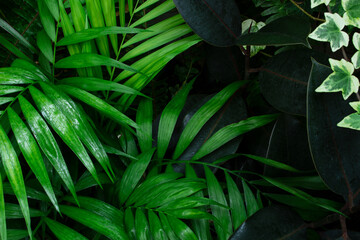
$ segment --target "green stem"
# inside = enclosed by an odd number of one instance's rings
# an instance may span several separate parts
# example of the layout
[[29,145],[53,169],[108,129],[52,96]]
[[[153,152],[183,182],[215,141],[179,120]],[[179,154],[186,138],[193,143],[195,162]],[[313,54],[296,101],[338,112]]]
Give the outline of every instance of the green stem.
[[294,1],[295,0],[290,0],[290,2],[294,4],[297,8],[310,18],[316,21],[325,22],[325,20],[323,19],[317,18],[313,16],[307,12],[301,7],[299,7],[301,6]]

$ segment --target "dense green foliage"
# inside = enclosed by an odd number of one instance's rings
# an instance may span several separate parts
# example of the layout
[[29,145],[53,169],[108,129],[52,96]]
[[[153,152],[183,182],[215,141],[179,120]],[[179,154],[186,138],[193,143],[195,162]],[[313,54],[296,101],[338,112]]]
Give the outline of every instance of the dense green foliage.
[[360,154],[357,148],[360,143],[360,105],[358,71],[360,67],[360,5],[357,0],[306,0],[302,2],[290,0],[66,0],[15,0],[0,3],[0,221],[0,239],[197,239],[260,239],[359,239],[360,230],[355,224],[358,218],[360,185]]

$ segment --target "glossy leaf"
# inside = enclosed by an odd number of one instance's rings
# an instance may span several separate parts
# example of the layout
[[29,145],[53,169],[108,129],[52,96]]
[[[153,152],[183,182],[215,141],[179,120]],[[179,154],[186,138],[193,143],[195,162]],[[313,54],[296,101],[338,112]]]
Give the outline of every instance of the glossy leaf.
[[[342,195],[347,200],[353,198],[353,194],[360,188],[360,178],[357,170],[360,166],[359,162],[354,159],[360,158],[360,153],[351,150],[360,144],[360,132],[342,128],[336,126],[345,116],[351,114],[353,111],[346,101],[343,100],[339,93],[317,93],[314,91],[325,77],[332,72],[329,68],[314,61],[309,83],[308,92],[308,106],[307,119],[309,142],[315,166],[320,176],[328,187],[335,192]],[[350,97],[349,100],[354,100],[355,97]]]
[[[25,216],[23,216],[21,207],[19,205],[10,203],[6,203],[5,206],[6,218],[9,219],[21,219]],[[44,213],[39,210],[30,208],[29,211],[31,218],[44,216]]]
[[180,113],[184,106],[188,95],[192,87],[194,80],[182,88],[175,96],[166,106],[161,115],[159,123],[159,127],[157,139],[157,148],[158,146],[157,154],[158,158],[162,159],[165,155],[167,149],[176,124],[178,118]]
[[25,70],[31,73],[32,78],[35,80],[47,82],[49,81],[48,77],[40,70],[38,66],[37,66],[33,63],[25,60],[23,59],[16,59],[12,62],[11,67],[14,68],[20,68]]
[[167,235],[170,240],[182,240],[181,238],[177,237],[177,236],[171,226],[168,219],[163,213],[159,213],[159,215],[163,228]]
[[45,121],[35,109],[24,97],[20,96],[19,100],[22,111],[28,124],[42,151],[49,160],[67,187],[76,199],[76,193],[75,188],[68,169],[63,157],[60,149],[51,131]]
[[87,238],[82,235],[71,228],[49,218],[45,218],[45,222],[46,224],[49,228],[59,240],[87,240]]
[[8,114],[10,123],[18,144],[22,153],[28,164],[49,197],[54,206],[57,211],[59,211],[57,200],[51,184],[50,179],[47,173],[45,165],[42,158],[40,150],[33,136],[30,131],[25,124],[12,108],[8,108]]
[[251,33],[244,35],[240,36],[237,41],[237,44],[245,45],[268,46],[277,46],[296,45],[300,44],[310,48],[307,38],[311,30],[309,22],[306,19],[292,16],[287,16],[278,19],[272,22],[265,26],[255,33]]
[[111,221],[101,216],[86,210],[75,207],[68,206],[62,205],[60,208],[61,212],[74,220],[79,222],[84,225],[104,235],[113,240],[122,240],[129,239],[127,235],[123,229],[116,225]]
[[338,14],[325,13],[325,16],[326,22],[318,26],[308,37],[318,41],[326,42],[330,42],[330,45],[333,52],[337,51],[339,49],[343,46],[347,47],[349,42],[349,37],[347,33],[342,31],[341,31],[345,26],[345,22],[343,18]]
[[91,53],[81,53],[83,54],[78,54],[67,57],[62,59],[58,61],[55,65],[56,68],[81,68],[85,67],[106,66],[110,66],[126,70],[137,73],[139,73],[139,71],[127,65],[109,57]]
[[142,209],[138,208],[136,209],[135,218],[135,226],[137,239],[149,239],[150,237],[150,230],[148,221]]
[[[233,231],[232,225],[232,221],[230,215],[229,210],[219,206],[211,206],[212,214],[215,217],[221,222],[221,225],[216,224],[215,227],[216,232],[220,240],[223,239],[228,239],[231,234]],[[228,204],[223,191],[218,181],[214,175],[208,167],[204,166],[205,172],[208,188],[209,198],[223,205],[228,206]]]
[[31,226],[30,213],[23,176],[20,164],[15,151],[7,135],[0,125],[0,142],[3,144],[0,144],[0,152],[3,165],[7,176],[18,201],[20,205],[22,213],[24,217],[30,238],[32,239],[32,233]]
[[113,26],[109,26],[107,27],[102,27],[85,29],[81,31],[77,31],[77,32],[67,36],[60,40],[57,44],[59,46],[64,46],[68,45],[75,44],[91,40],[99,37],[108,35],[113,34],[130,34],[135,33],[146,32],[146,30],[138,29],[134,28],[122,27]]
[[284,164],[280,162],[265,158],[257,156],[246,154],[240,154],[242,155],[264,164],[270,166],[280,169],[292,172],[302,172],[288,165]]
[[[78,199],[79,205],[80,203],[81,208],[88,210],[110,220],[110,221],[118,226],[123,227],[123,222],[122,220],[124,215],[123,212],[113,206],[98,199],[83,196],[79,196]],[[63,199],[66,201],[76,204],[76,201],[71,197],[68,196]]]
[[168,238],[163,228],[159,218],[152,210],[149,210],[148,212],[148,216],[149,220],[150,230],[154,239],[165,240],[169,239]]
[[54,61],[54,57],[53,52],[52,43],[50,39],[44,30],[41,31],[37,33],[37,45],[46,58],[49,62],[53,62]]
[[147,151],[151,149],[153,144],[152,133],[153,110],[153,105],[152,101],[147,99],[143,99],[139,104],[138,111],[137,109],[136,121],[139,127],[137,130],[137,135],[140,148],[142,152],[143,152]]
[[239,228],[236,231],[230,240],[243,239],[256,239],[260,240],[275,239],[286,239],[301,240],[306,239],[306,227],[301,227],[304,223],[300,217],[290,209],[278,206],[271,206],[261,210],[250,218]]
[[242,21],[239,9],[234,1],[224,1],[208,0],[204,1],[186,0],[175,0],[174,2],[177,8],[187,23],[194,31],[197,34],[206,41],[217,46],[228,46],[235,45],[236,40],[241,34],[241,23]]
[[272,177],[290,177],[296,175],[296,172],[305,171],[310,171],[314,170],[314,165],[312,159],[308,141],[306,119],[302,117],[295,116],[284,114],[279,117],[272,130],[267,149],[266,156],[267,159],[272,159],[279,163],[285,164],[285,168],[291,167],[292,171],[275,167],[265,164],[264,175]]
[[37,0],[38,4],[40,19],[45,31],[52,41],[55,42],[56,40],[56,35],[55,24],[54,19],[46,3],[46,1],[53,1],[51,0]]
[[134,214],[133,216],[132,209],[130,208],[126,208],[125,213],[123,214],[125,214],[124,218],[125,228],[127,232],[127,233],[129,237],[130,235],[131,239],[136,239],[135,221]]
[[[275,179],[275,180],[288,185],[289,186],[296,187],[313,190],[326,190],[328,189],[320,177],[321,176],[305,176],[303,177],[286,177],[272,178]],[[262,179],[258,180],[251,181],[251,184],[255,184],[265,186],[272,186],[268,182]]]
[[187,124],[185,128],[180,137],[173,155],[173,159],[179,158],[180,156],[189,145],[206,122],[219,110],[234,93],[238,90],[243,83],[239,82],[234,82],[225,88],[212,98],[197,111],[192,117]]
[[339,61],[331,58],[329,60],[331,68],[334,72],[328,76],[320,86],[316,90],[316,92],[334,92],[341,91],[345,101],[353,93],[357,93],[359,88],[359,81],[357,77],[353,76],[354,66],[350,63],[343,59]]
[[231,124],[223,128],[218,131],[207,140],[193,157],[192,160],[197,160],[214,151],[219,148],[223,145],[242,134],[252,130],[263,126],[276,119],[279,115],[265,115],[253,117],[243,120],[238,123]]
[[80,89],[74,87],[63,85],[59,86],[58,87],[66,93],[80,100],[103,113],[103,114],[107,116],[118,123],[128,128],[127,124],[128,125],[132,127],[137,128],[137,124],[125,115],[112,106],[107,103],[103,100],[99,98],[92,94]]
[[86,114],[74,103],[72,99],[65,94],[57,90],[50,85],[42,83],[40,85],[46,94],[53,103],[58,107],[71,123],[76,133],[79,138],[96,158],[105,171],[108,175],[112,181],[112,176],[111,174],[112,170],[109,159],[100,141],[96,135],[94,131],[88,122],[86,118]]
[[24,84],[28,84],[33,83],[33,79],[37,77],[32,73],[30,72],[20,68],[12,67],[8,67],[10,68],[0,68],[0,85],[8,84],[11,85]]
[[155,188],[164,183],[169,182],[181,177],[182,174],[178,173],[162,173],[164,174],[159,174],[155,176],[147,178],[142,184],[137,187],[129,197],[126,203],[127,206],[136,203],[140,200],[144,200],[143,196],[147,196],[154,191]]
[[296,49],[280,53],[268,60],[267,63],[260,68],[259,78],[260,88],[262,95],[273,107],[283,112],[306,116],[306,95],[308,78],[310,73],[312,63],[311,62],[311,57],[315,57],[315,53],[313,51],[305,49]]
[[65,116],[53,102],[40,91],[34,87],[31,86],[29,89],[32,97],[44,117],[53,128],[55,131],[61,138],[78,157],[80,160],[93,176],[100,186],[95,168],[89,156],[70,123]]
[[198,239],[194,233],[185,223],[178,219],[174,217],[170,216],[168,216],[168,220],[170,225],[175,233],[180,239],[187,240],[196,240]]
[[138,156],[139,160],[135,161],[134,161],[128,166],[123,175],[120,184],[120,203],[123,204],[128,198],[140,180],[142,176],[147,168],[149,164],[155,149],[151,149],[147,151]]

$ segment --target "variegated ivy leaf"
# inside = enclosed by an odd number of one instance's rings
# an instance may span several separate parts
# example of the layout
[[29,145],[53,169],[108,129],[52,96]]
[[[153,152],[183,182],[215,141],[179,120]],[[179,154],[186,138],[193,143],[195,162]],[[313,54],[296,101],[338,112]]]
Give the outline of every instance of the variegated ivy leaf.
[[325,16],[326,22],[318,26],[309,36],[311,38],[318,41],[329,42],[332,50],[334,52],[341,48],[343,46],[347,47],[349,42],[349,38],[348,34],[342,31],[341,31],[344,27],[345,26],[345,22],[343,18],[338,14],[325,13]]
[[352,56],[351,60],[354,65],[354,66],[357,70],[360,66],[360,35],[359,33],[355,33],[353,36],[353,40],[352,41],[354,46],[358,51]]
[[346,12],[344,13],[343,18],[346,24],[348,25],[352,25],[358,28],[360,28],[360,1],[358,0],[342,0],[341,2],[343,7]]
[[313,8],[317,7],[317,6],[322,4],[329,5],[329,4],[331,0],[311,0],[311,8]]
[[[253,33],[259,31],[263,26],[264,28],[265,24],[264,22],[260,22],[256,23],[256,21],[252,19],[248,19],[242,22],[242,34],[244,34],[249,33],[249,29],[250,29],[250,33]],[[250,49],[250,57],[251,57],[255,56],[258,52],[266,48],[266,46],[251,46]]]
[[344,99],[346,100],[352,93],[358,92],[359,86],[359,82],[358,78],[352,75],[354,71],[354,67],[352,63],[348,62],[343,59],[340,61],[332,59],[329,59],[330,64],[331,68],[334,72],[328,76],[325,80],[316,90],[316,92],[336,92],[341,91]]
[[360,130],[360,103],[359,101],[357,102],[352,102],[350,103],[351,107],[357,111],[356,113],[351,114],[346,117],[340,122],[337,125],[337,126],[347,128],[358,130]]

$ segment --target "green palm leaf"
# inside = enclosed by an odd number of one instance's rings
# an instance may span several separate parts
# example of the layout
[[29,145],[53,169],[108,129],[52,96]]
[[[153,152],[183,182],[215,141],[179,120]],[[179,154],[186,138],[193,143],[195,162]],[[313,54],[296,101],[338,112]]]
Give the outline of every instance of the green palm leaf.
[[19,202],[26,224],[30,238],[32,239],[32,232],[31,227],[30,212],[26,192],[23,176],[20,164],[15,151],[7,135],[0,125],[0,142],[3,144],[0,144],[0,150],[2,162],[7,176],[10,182],[16,196]]
[[60,149],[50,129],[44,120],[36,110],[24,97],[20,96],[19,100],[21,108],[26,120],[29,125],[31,130],[41,149],[45,155],[51,163],[63,181],[76,200],[76,193],[74,185],[68,169],[65,162]]
[[46,169],[40,150],[35,140],[30,131],[25,124],[12,108],[8,109],[9,120],[13,131],[20,149],[28,164],[32,170],[52,202],[56,210],[59,211],[57,200],[54,192],[48,175]]
[[93,176],[96,181],[101,185],[98,179],[96,171],[94,166],[89,156],[70,123],[69,122],[66,117],[51,100],[47,97],[40,91],[34,87],[31,86],[29,89],[33,99],[45,118],[55,131],[61,138],[69,147],[79,158],[84,165],[89,171]]

